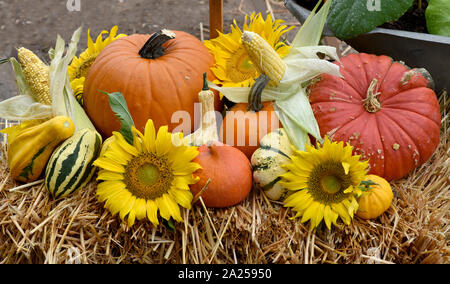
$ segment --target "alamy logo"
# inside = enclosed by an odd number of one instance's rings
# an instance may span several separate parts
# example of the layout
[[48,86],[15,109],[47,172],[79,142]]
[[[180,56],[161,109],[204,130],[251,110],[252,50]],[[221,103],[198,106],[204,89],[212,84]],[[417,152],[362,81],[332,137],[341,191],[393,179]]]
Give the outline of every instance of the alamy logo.
[[367,7],[368,11],[381,11],[381,0],[367,0]]
[[81,0],[67,0],[66,6],[68,11],[71,12],[77,11],[77,12],[81,11]]

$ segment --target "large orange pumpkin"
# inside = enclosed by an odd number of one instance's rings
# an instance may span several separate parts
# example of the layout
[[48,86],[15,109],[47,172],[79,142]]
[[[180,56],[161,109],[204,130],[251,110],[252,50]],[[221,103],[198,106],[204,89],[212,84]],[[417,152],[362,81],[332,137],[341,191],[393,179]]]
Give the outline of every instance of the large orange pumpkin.
[[424,69],[410,69],[400,62],[394,62],[390,57],[365,54],[350,54],[341,59],[339,64],[342,78],[325,74],[321,76],[318,82],[311,87],[309,98],[323,136],[327,135],[334,140],[348,142],[354,146],[355,152],[370,161],[370,173],[383,177],[388,180],[402,178],[415,168],[429,159],[439,144],[441,119],[440,108],[435,92],[428,87],[432,84],[432,79]]
[[[148,119],[152,119],[157,128],[168,124],[170,132],[184,121],[172,121],[173,114],[178,111],[184,111],[190,115],[191,133],[194,129],[194,103],[198,102],[197,91],[203,87],[202,75],[207,71],[209,80],[215,79],[209,68],[214,64],[214,59],[202,42],[190,34],[180,31],[171,32],[164,30],[152,35],[135,34],[115,41],[106,47],[100,54],[92,65],[86,78],[84,89],[84,106],[87,113],[98,130],[102,135],[107,137],[111,136],[112,132],[120,129],[120,123],[109,107],[108,97],[101,92],[122,92],[137,129],[143,130]],[[216,110],[221,111],[222,105],[217,93]]]

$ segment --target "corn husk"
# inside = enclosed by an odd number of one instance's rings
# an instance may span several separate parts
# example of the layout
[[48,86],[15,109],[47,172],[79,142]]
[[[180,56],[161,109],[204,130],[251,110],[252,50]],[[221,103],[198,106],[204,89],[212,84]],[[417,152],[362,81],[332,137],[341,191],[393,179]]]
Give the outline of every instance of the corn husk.
[[[313,11],[310,16],[305,22],[293,41],[292,47],[290,52],[283,60],[287,66],[285,74],[277,87],[267,86],[262,93],[262,101],[274,101],[275,110],[293,145],[300,150],[304,150],[310,134],[318,140],[322,140],[318,125],[309,102],[304,84],[310,80],[321,74],[326,73],[336,76],[340,76],[339,67],[335,64],[320,58],[317,54],[319,52],[328,56],[332,59],[338,60],[338,56],[334,47],[326,46],[318,46],[332,0],[327,2],[317,14]],[[220,87],[210,83],[211,88],[218,90],[228,99],[235,103],[247,103],[250,90],[248,87]]]
[[87,128],[95,130],[95,128],[85,112],[76,100],[71,87],[68,75],[68,67],[75,56],[82,29],[80,28],[73,33],[73,35],[67,51],[65,53],[65,41],[58,35],[55,49],[51,51],[53,59],[50,68],[50,77],[51,84],[50,89],[50,93],[52,97],[52,106],[53,116],[66,116],[71,118],[75,125],[76,131]]
[[78,41],[79,41],[82,29],[80,27],[73,35],[67,51],[65,53],[65,41],[58,35],[56,46],[50,53],[52,61],[50,67],[50,93],[52,100],[51,106],[39,103],[34,99],[19,63],[15,58],[11,58],[5,61],[10,62],[16,79],[16,83],[20,94],[0,103],[0,117],[4,119],[18,121],[44,120],[57,116],[63,115],[71,118],[75,125],[77,130],[85,128],[95,129],[93,125],[82,108],[76,101],[71,88],[67,70],[68,66],[76,54]]
[[51,117],[52,113],[51,107],[47,105],[38,103],[33,96],[23,73],[20,63],[13,57],[8,60],[11,64],[15,77],[17,86],[20,94],[0,103],[0,117],[10,120],[18,120],[23,121],[27,120],[44,119]]

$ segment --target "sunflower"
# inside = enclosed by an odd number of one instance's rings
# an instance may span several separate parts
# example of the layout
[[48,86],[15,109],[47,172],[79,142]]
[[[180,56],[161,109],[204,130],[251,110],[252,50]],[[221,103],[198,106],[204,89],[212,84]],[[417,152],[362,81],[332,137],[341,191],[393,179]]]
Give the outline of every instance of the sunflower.
[[134,138],[133,145],[129,144],[120,133],[114,132],[112,141],[100,157],[93,164],[100,168],[98,176],[99,183],[97,191],[97,195],[100,202],[105,202],[105,207],[114,215],[118,214],[123,221],[127,221],[129,227],[133,226],[136,220],[142,220],[146,218],[155,225],[159,225],[158,210],[161,217],[168,221],[173,218],[176,222],[183,222],[180,206],[190,210],[193,196],[188,185],[197,183],[198,179],[194,177],[193,173],[202,167],[192,161],[199,153],[196,147],[185,146],[182,142],[183,134],[170,134],[167,126],[161,127],[156,135],[154,123],[150,119],[146,125],[144,135],[133,127],[132,130]]
[[[227,34],[219,33],[219,36],[215,39],[205,41],[205,45],[214,56],[216,63],[211,69],[217,79],[213,83],[220,84],[225,87],[249,87],[253,85],[254,81],[259,75],[256,69],[251,62],[243,45],[241,40],[242,32],[234,19],[234,25],[231,25],[231,33]],[[294,28],[282,25],[283,21],[279,20],[273,21],[272,16],[268,15],[266,20],[263,19],[262,15],[253,13],[250,17],[250,22],[248,23],[248,15],[245,16],[245,20],[243,28],[244,31],[251,31],[257,33],[269,43],[277,52],[282,58],[289,53],[290,47],[280,40],[282,35]]]
[[292,219],[302,216],[301,223],[309,221],[311,230],[315,228],[324,220],[327,227],[331,230],[332,222],[336,227],[338,216],[342,219],[344,223],[348,225],[351,221],[358,208],[357,198],[363,193],[359,186],[367,174],[368,161],[360,161],[360,156],[356,155],[352,156],[353,147],[348,144],[345,147],[343,142],[332,142],[326,137],[322,146],[318,143],[317,148],[307,145],[305,151],[295,151],[291,159],[291,163],[283,166],[287,173],[283,174],[280,184],[289,190],[294,191],[285,201],[285,207],[290,207],[297,213]]
[[80,104],[83,104],[83,95],[84,87],[85,77],[80,77],[82,78],[77,78],[71,81],[71,86],[75,96],[78,102],[80,102]]
[[118,26],[114,26],[109,33],[109,36],[103,41],[103,35],[108,34],[109,31],[103,30],[97,38],[95,44],[90,35],[90,30],[88,30],[88,47],[85,51],[81,53],[79,58],[75,56],[72,62],[68,68],[69,79],[71,83],[72,88],[77,96],[77,99],[81,98],[80,94],[82,94],[84,85],[84,79],[87,75],[90,67],[91,67],[95,60],[103,49],[112,42],[127,35],[121,34],[117,35]]

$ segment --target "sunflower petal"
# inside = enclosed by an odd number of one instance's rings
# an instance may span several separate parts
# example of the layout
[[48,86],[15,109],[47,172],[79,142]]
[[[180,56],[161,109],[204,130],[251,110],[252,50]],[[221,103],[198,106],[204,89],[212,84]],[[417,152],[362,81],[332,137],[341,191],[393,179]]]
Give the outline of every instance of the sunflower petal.
[[117,143],[123,150],[130,154],[134,156],[138,156],[139,153],[136,148],[129,144],[122,135],[118,132],[113,132],[114,137],[116,138],[115,142],[113,142],[113,144]]
[[344,169],[346,175],[348,175],[350,170],[350,164],[345,162],[342,162],[342,165]]
[[173,181],[172,184],[175,188],[183,190],[190,190],[189,185],[192,185],[197,183],[200,179],[199,177],[194,177],[191,173],[190,175],[180,176],[175,176]]
[[114,196],[110,196],[106,202],[105,207],[109,209],[112,215],[114,216],[120,212],[123,208],[129,201],[132,197],[130,193],[126,191],[123,191]]
[[183,218],[181,217],[181,213],[180,208],[176,201],[168,194],[165,194],[165,196],[166,202],[170,211],[170,214],[174,220],[175,219],[178,222],[183,222]]
[[168,126],[162,126],[158,131],[158,133],[156,139],[156,154],[159,156],[163,156],[169,153],[170,150],[172,146],[172,137],[170,133],[168,131]]
[[317,213],[317,211],[319,208],[320,203],[318,202],[312,202],[310,206],[307,208],[303,214],[301,221],[303,223],[307,222],[309,220],[314,217]]
[[328,229],[331,230],[331,225],[333,221],[333,219],[332,210],[330,205],[326,205],[324,209],[324,217],[325,223]]
[[125,221],[125,218],[130,212],[133,208],[136,201],[136,197],[134,196],[133,196],[127,201],[129,202],[125,203],[121,210],[119,215],[122,220]]
[[125,173],[125,168],[121,165],[114,162],[109,159],[104,157],[100,157],[92,164],[95,166],[112,172],[119,173]]
[[351,218],[346,207],[342,204],[344,203],[335,203],[337,204],[332,204],[332,208],[341,218],[344,222],[345,224],[349,225],[351,221]]
[[170,195],[178,204],[187,209],[191,209],[192,205],[193,195],[191,191],[182,190],[176,189],[172,189],[168,191]]
[[131,228],[134,224],[136,219],[136,215],[135,211],[131,210],[129,214],[128,213],[127,222],[128,227],[130,227]]
[[152,153],[156,151],[156,133],[154,124],[152,120],[148,120],[145,127],[144,143],[146,146],[149,152]]
[[156,226],[159,225],[158,214],[158,206],[156,202],[152,200],[147,200],[146,207],[147,205],[147,216],[151,223]]
[[179,176],[184,176],[193,174],[193,173],[202,168],[198,163],[189,163],[187,164],[182,164],[176,165],[173,167],[174,175]]
[[105,170],[100,170],[98,174],[97,180],[110,181],[120,181],[124,179],[124,177],[122,174]]
[[146,200],[142,199],[143,198],[138,198],[135,203],[133,211],[137,212],[136,213],[136,217],[138,220],[142,220],[146,218],[147,214]]

